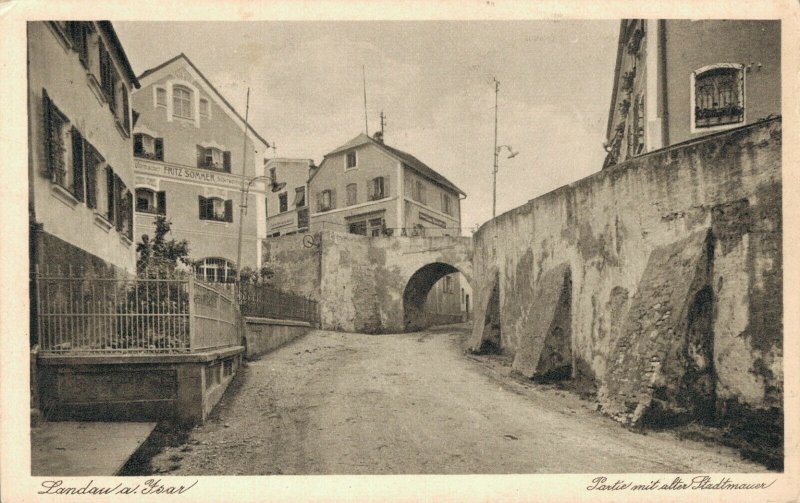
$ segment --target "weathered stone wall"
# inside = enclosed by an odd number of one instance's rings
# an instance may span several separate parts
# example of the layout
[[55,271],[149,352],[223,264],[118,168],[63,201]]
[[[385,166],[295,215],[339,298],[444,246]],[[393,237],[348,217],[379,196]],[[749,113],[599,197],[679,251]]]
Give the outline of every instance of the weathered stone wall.
[[264,355],[293,340],[306,334],[312,329],[310,323],[291,320],[280,320],[247,316],[245,320],[245,356],[249,359],[254,359]]
[[[597,386],[600,403],[625,421],[635,422],[655,398],[674,412],[682,406],[674,397],[677,391],[663,384],[671,382],[697,393],[701,384],[690,374],[711,367],[717,419],[735,421],[754,411],[754,422],[774,431],[781,430],[783,391],[782,354],[782,313],[781,120],[771,120],[649,153],[541,196],[484,224],[474,237],[474,282],[476,302],[476,325],[471,345],[476,350],[489,336],[481,323],[496,269],[499,273],[501,342],[503,351],[514,353],[534,339],[546,339],[529,321],[540,310],[532,301],[557,304],[557,289],[543,287],[539,280],[566,263],[571,277],[571,317],[572,379]],[[710,343],[697,334],[703,303],[692,305],[702,290],[710,309]],[[703,362],[703,351],[710,351],[714,361]],[[535,361],[524,368],[535,368]]]
[[[441,263],[450,267],[447,273],[459,270],[470,282],[472,274],[472,244],[470,238],[444,236],[430,237],[384,237],[376,238],[333,232],[313,233],[313,246],[304,246],[303,236],[282,236],[266,240],[264,264],[275,271],[273,283],[281,289],[311,297],[319,301],[322,329],[372,333],[402,332],[405,328],[403,294],[412,277],[425,265]],[[307,245],[311,238],[305,238]]]

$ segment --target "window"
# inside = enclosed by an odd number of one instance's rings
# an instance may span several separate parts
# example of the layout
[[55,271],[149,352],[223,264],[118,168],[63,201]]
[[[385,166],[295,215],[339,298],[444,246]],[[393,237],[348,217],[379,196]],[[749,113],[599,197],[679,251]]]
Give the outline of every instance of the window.
[[318,195],[318,209],[317,207],[318,212],[327,211],[335,208],[335,191],[331,189],[322,191]]
[[99,41],[99,57],[100,77],[101,87],[107,100],[111,106],[112,113],[116,108],[113,104],[115,100],[116,76],[110,56],[103,43]]
[[351,151],[346,154],[346,169],[351,169],[357,167],[357,154],[355,151]]
[[197,164],[198,168],[206,169],[210,169],[218,171],[222,171],[230,173],[231,169],[231,155],[230,151],[223,151],[217,148],[198,146],[197,159],[198,163]]
[[385,232],[385,224],[383,218],[369,219],[369,232],[371,236],[375,237],[383,235]]
[[207,282],[230,283],[235,282],[236,278],[236,270],[233,264],[227,260],[222,258],[206,258],[196,263],[195,272],[199,278]]
[[367,225],[366,221],[360,221],[358,222],[354,222],[349,224],[348,228],[348,232],[352,234],[367,236]]
[[442,212],[448,215],[452,215],[452,210],[451,199],[449,195],[445,193],[442,193],[441,202],[441,208]]
[[232,222],[233,211],[232,200],[225,200],[216,197],[206,198],[202,196],[199,196],[199,218],[202,220],[207,220],[225,222]]
[[415,184],[415,188],[413,196],[416,201],[422,204],[427,204],[426,189],[424,182],[417,180]]
[[300,208],[305,207],[306,203],[305,202],[305,187],[297,187],[295,190],[295,200],[294,204],[296,208]]
[[298,210],[297,215],[297,221],[298,229],[301,230],[307,229],[309,226],[309,212],[308,208],[303,208]]
[[156,106],[167,107],[167,96],[166,89],[159,87],[156,90]]
[[353,183],[346,186],[347,198],[347,205],[350,206],[357,204],[357,184]]
[[699,129],[725,125],[733,125],[744,122],[744,73],[742,65],[734,64],[719,64],[699,70],[692,74],[694,98],[694,127]]
[[43,90],[43,104],[44,126],[45,148],[46,158],[45,167],[46,173],[52,181],[68,189],[66,154],[67,150],[66,135],[69,122],[67,118],[56,106],[49,98],[47,92]]
[[209,102],[206,98],[201,98],[199,101],[199,112],[201,117],[209,117]]
[[377,200],[382,199],[387,196],[387,192],[388,178],[384,177],[376,177],[368,182],[369,190],[369,200]]
[[288,211],[288,196],[287,192],[282,192],[284,193],[279,194],[279,212],[282,213]]
[[385,221],[383,217],[373,218],[360,220],[348,221],[348,233],[366,236],[377,237],[387,234],[385,226]]
[[114,110],[115,116],[122,126],[126,134],[128,134],[130,130],[129,98],[127,87],[120,81],[118,81],[117,88],[117,92],[118,98],[115,98],[114,105]]
[[270,181],[273,186],[277,185],[277,180],[276,169],[277,168],[274,167],[270,168],[269,173]]
[[166,195],[164,191],[158,191],[158,192],[145,188],[136,188],[136,211],[139,212],[166,215]]
[[452,276],[448,275],[443,278],[442,289],[443,289],[443,293],[454,293],[454,286],[453,288],[454,282]]
[[116,227],[117,231],[124,235],[131,241],[133,237],[133,196],[124,183],[114,172],[112,167],[106,165],[106,195],[107,199],[106,214],[106,219]]
[[85,160],[86,182],[86,203],[88,208],[97,208],[97,174],[101,165],[104,163],[104,159],[89,142],[84,141],[85,146],[84,150]]
[[78,52],[80,61],[86,69],[89,69],[88,38],[92,29],[92,24],[89,22],[84,22],[70,21],[66,23],[66,32],[74,50]]
[[134,156],[142,158],[164,161],[163,142],[163,138],[155,138],[143,133],[134,134]]
[[187,88],[180,86],[173,86],[173,116],[191,119],[193,118],[192,95],[192,91]]

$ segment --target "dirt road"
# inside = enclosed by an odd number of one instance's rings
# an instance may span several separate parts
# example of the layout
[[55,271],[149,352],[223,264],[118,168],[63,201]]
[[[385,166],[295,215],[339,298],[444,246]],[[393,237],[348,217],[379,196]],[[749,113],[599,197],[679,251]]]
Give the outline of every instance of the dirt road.
[[442,329],[415,334],[369,335],[316,331],[255,362],[250,362],[219,407],[215,419],[193,430],[186,445],[167,448],[151,461],[156,470],[176,475],[293,474],[393,474],[695,472],[761,472],[764,467],[744,461],[732,449],[679,440],[669,433],[634,434],[594,411],[593,405],[565,392],[506,379],[485,364],[466,357],[458,346],[464,333]]

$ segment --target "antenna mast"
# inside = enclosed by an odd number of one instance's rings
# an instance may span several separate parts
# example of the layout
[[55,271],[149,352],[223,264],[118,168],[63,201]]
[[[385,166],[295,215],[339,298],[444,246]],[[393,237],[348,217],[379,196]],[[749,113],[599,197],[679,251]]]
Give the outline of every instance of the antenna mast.
[[384,134],[385,119],[385,116],[383,110],[381,110],[380,115],[380,132],[382,138]]
[[367,97],[366,92],[365,69],[365,65],[362,65],[362,75],[363,91],[364,107],[365,129],[367,136],[369,136],[368,126],[367,113]]

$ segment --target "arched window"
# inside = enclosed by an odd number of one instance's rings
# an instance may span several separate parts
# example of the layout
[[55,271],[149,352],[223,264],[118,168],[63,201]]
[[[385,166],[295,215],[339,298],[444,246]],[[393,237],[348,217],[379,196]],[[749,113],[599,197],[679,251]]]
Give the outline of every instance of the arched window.
[[193,113],[192,92],[190,89],[180,86],[173,86],[173,114],[176,116],[191,119],[193,118]]
[[692,74],[692,88],[694,99],[694,119],[692,127],[698,129],[725,126],[731,127],[744,122],[745,103],[744,74],[743,66],[739,64],[722,63],[702,68]]
[[198,262],[195,267],[195,271],[198,277],[203,280],[208,282],[231,283],[235,281],[236,277],[236,271],[234,265],[229,261],[223,258],[205,258]]

